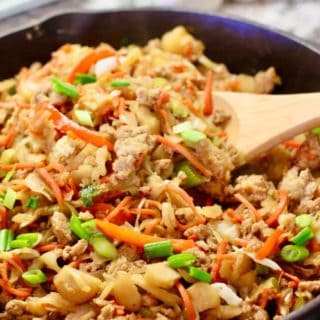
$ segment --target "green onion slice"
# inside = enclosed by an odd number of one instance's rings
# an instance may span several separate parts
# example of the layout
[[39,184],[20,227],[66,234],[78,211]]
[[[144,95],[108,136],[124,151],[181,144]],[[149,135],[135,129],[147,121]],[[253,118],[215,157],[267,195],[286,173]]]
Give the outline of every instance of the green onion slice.
[[11,169],[13,170],[8,171],[5,176],[3,180],[2,179],[2,183],[8,183],[10,181],[14,174],[16,170],[15,169]]
[[77,98],[79,95],[79,93],[76,87],[69,83],[61,81],[56,77],[52,77],[51,80],[52,85],[54,90],[58,93],[72,98]]
[[179,134],[183,132],[191,129],[192,127],[192,123],[189,121],[184,121],[186,122],[182,122],[172,127],[172,130],[174,134]]
[[92,83],[96,82],[96,77],[93,75],[89,74],[77,73],[76,76],[76,78],[74,82],[76,84],[85,84]]
[[285,245],[281,250],[281,256],[284,261],[288,262],[293,263],[305,260],[310,254],[308,249],[304,247],[295,245]]
[[188,109],[181,104],[178,100],[174,99],[173,98],[169,105],[171,109],[173,116],[178,117],[184,118],[188,117],[189,113]]
[[22,278],[31,286],[38,285],[46,281],[47,279],[46,275],[39,269],[30,269],[22,274]]
[[130,81],[126,80],[115,80],[111,82],[110,85],[111,87],[115,88],[122,87],[126,87],[130,86],[131,82],[130,84]]
[[12,240],[10,243],[10,249],[17,249],[24,248],[28,248],[32,247],[31,243],[27,240],[23,239],[15,239],[17,240]]
[[109,260],[112,260],[116,259],[117,255],[118,255],[117,250],[113,244],[102,234],[98,233],[96,233],[90,237],[90,243],[97,254]]
[[96,226],[95,219],[92,219],[82,223],[81,225],[83,229],[84,229],[90,234],[94,232],[95,232]]
[[306,227],[300,231],[297,235],[293,237],[290,241],[300,246],[305,244],[306,243],[311,239],[314,237],[314,232],[308,227]]
[[181,254],[176,254],[171,256],[167,259],[168,263],[171,268],[180,268],[187,267],[193,264],[196,260],[195,256],[191,253],[179,253]]
[[197,130],[190,129],[190,130],[183,131],[181,134],[181,138],[182,138],[184,142],[189,143],[197,143],[202,140],[206,138],[206,135],[203,133]]
[[307,214],[301,214],[295,218],[295,224],[301,228],[308,227],[313,223],[313,217],[311,215]]
[[318,127],[313,129],[310,131],[314,134],[320,134],[320,127]]
[[95,187],[91,185],[88,185],[80,191],[80,196],[83,203],[86,207],[90,207],[92,204],[94,196],[98,195],[97,194],[97,191]]
[[39,201],[37,197],[30,197],[27,202],[26,205],[26,207],[33,208],[33,209],[37,209],[39,205]]
[[29,242],[31,247],[35,247],[36,246],[41,242],[42,238],[42,234],[37,232],[33,232],[35,233],[25,233],[19,234],[16,238],[16,240],[25,240]]
[[207,272],[199,268],[195,267],[190,267],[189,270],[189,275],[194,278],[202,282],[210,283],[211,282],[212,276]]
[[171,242],[168,240],[164,240],[166,241],[162,241],[150,243],[144,245],[144,251],[148,258],[150,259],[162,257],[166,257],[170,256],[173,252],[173,250]]
[[82,239],[89,240],[90,236],[90,233],[82,226],[82,222],[78,217],[77,215],[73,214],[72,215],[70,221],[70,228],[73,233],[78,237]]
[[88,126],[88,127],[92,127],[94,126],[91,115],[92,114],[88,111],[84,110],[75,110],[74,113],[74,117],[77,122],[81,125]]
[[10,249],[10,243],[14,237],[13,231],[9,229],[2,229],[0,232],[0,251],[9,251]]
[[202,184],[207,181],[205,177],[198,173],[196,169],[187,161],[182,161],[184,162],[181,162],[175,166],[175,171],[177,174],[180,170],[181,171],[186,175],[186,179],[184,182],[187,188],[188,187],[194,187]]
[[6,193],[3,201],[3,205],[7,208],[11,210],[13,209],[16,199],[17,201],[17,196],[18,196],[16,192],[10,188],[9,187]]

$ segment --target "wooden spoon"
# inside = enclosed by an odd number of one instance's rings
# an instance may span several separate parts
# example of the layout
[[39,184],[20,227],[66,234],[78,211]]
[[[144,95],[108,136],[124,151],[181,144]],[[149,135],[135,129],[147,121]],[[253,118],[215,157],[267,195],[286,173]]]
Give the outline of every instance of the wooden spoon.
[[243,93],[238,93],[217,91],[213,93],[215,107],[228,110],[232,117],[225,129],[229,137],[228,141],[238,148],[244,155],[247,161],[268,150],[274,146],[286,140],[315,127],[320,126],[320,93],[295,94],[281,95],[263,95]]

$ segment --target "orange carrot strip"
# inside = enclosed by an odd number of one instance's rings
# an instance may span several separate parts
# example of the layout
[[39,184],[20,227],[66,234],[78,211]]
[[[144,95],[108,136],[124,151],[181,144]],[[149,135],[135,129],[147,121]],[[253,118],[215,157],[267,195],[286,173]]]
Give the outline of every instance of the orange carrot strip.
[[125,99],[122,96],[121,98],[120,96],[118,105],[114,112],[114,116],[118,118],[119,118],[121,114],[125,111],[126,107]]
[[84,73],[88,72],[91,66],[99,60],[115,55],[115,51],[111,48],[107,48],[109,49],[98,50],[100,51],[94,51],[90,53],[81,60],[73,69],[69,75],[67,79],[68,82],[73,83],[76,77],[77,73]]
[[171,192],[175,193],[181,197],[192,210],[194,214],[197,214],[196,209],[193,202],[193,198],[183,189],[177,185],[173,183],[170,183],[165,186],[165,190]]
[[256,252],[256,258],[261,260],[267,257],[272,253],[275,252],[279,244],[279,239],[282,233],[282,229],[278,227],[267,239],[263,244],[260,249]]
[[249,241],[244,239],[236,238],[234,239],[232,240],[234,241],[232,241],[235,246],[237,246],[244,247],[248,245]]
[[270,226],[274,225],[278,220],[279,217],[283,212],[286,208],[288,203],[288,196],[286,191],[280,190],[279,189],[278,194],[280,198],[280,201],[277,207],[271,212],[269,217],[266,221],[266,223]]
[[22,272],[26,271],[25,270],[25,267],[22,261],[18,255],[14,254],[12,254],[12,258],[9,258],[8,261],[9,263],[18,269]]
[[188,320],[196,320],[196,314],[195,309],[190,296],[186,289],[184,287],[179,281],[176,282],[176,287],[180,294],[183,301],[184,305]]
[[4,229],[6,229],[8,225],[8,213],[6,209],[6,208],[1,206],[0,209],[1,224],[1,228]]
[[37,163],[24,163],[6,164],[0,164],[0,169],[8,171],[8,170],[15,169],[17,170],[22,169],[32,169],[42,167],[44,166],[44,164],[43,162],[39,162]]
[[142,209],[135,208],[133,209],[129,209],[129,212],[135,214],[141,214],[143,216],[153,216],[158,215],[158,211],[156,209],[140,208]]
[[161,220],[160,218],[156,218],[152,220],[145,229],[143,233],[147,235],[148,235],[152,234],[155,227],[159,224],[160,224]]
[[126,196],[115,208],[111,211],[105,219],[106,221],[110,221],[117,217],[118,215],[121,211],[123,209],[127,206],[132,202],[132,197],[128,196]]
[[157,111],[159,111],[163,106],[165,104],[170,100],[170,96],[167,91],[162,91],[159,95],[156,102]]
[[0,286],[8,293],[12,295],[16,296],[20,298],[25,298],[29,296],[30,296],[31,292],[32,292],[32,288],[17,288],[17,289],[10,286],[10,284],[1,279],[0,282]]
[[235,214],[235,213],[233,209],[230,208],[226,210],[224,214],[225,214],[225,216],[229,218],[236,223],[240,223],[242,222],[244,218],[242,214],[237,214],[239,215]]
[[218,279],[219,273],[224,254],[227,252],[228,241],[227,240],[223,240],[219,245],[216,256],[215,263],[212,268],[211,272],[212,278],[212,282],[214,282]]
[[53,170],[59,171],[57,172],[61,173],[65,172],[65,170],[64,166],[58,163],[51,163],[53,164],[49,164],[44,168],[48,171]]
[[256,209],[245,197],[238,193],[237,193],[234,195],[236,199],[242,203],[252,214],[255,220],[257,221],[261,220],[261,218],[257,210]]
[[158,207],[156,208],[161,209],[161,202],[155,200],[147,199],[145,202],[145,206],[147,207],[151,206]]
[[181,154],[197,169],[205,176],[207,177],[211,177],[212,176],[212,172],[205,167],[188,149],[181,145],[172,141],[169,139],[159,135],[157,135],[156,138],[158,142],[163,144],[168,147]]
[[193,103],[191,99],[186,99],[182,101],[183,104],[187,106],[188,110],[193,114],[200,118],[204,118],[202,113],[203,112],[199,110],[193,106]]
[[208,71],[207,76],[205,90],[204,95],[205,93],[204,108],[204,115],[208,116],[212,114],[214,109],[213,104],[212,90],[213,80],[213,73],[212,71]]
[[310,240],[309,243],[309,248],[311,251],[312,252],[316,252],[320,251],[320,244],[318,243],[316,238],[314,238]]
[[51,251],[55,249],[62,248],[63,248],[63,245],[62,245],[58,243],[51,243],[49,244],[38,246],[35,248],[37,251],[41,253]]
[[28,189],[25,185],[21,184],[16,184],[18,185],[0,185],[0,191],[6,192],[9,188],[15,191],[20,191]]
[[172,130],[171,126],[168,112],[164,109],[163,108],[159,110],[159,114],[160,114],[164,121],[164,123],[166,130],[169,134],[172,134]]
[[79,125],[67,117],[55,108],[46,103],[41,106],[50,113],[50,118],[53,122],[56,128],[60,131],[65,134],[70,133],[74,136],[84,141],[94,145],[98,147],[107,146],[108,150],[113,152],[113,144],[104,137],[97,132],[86,128]]
[[38,171],[38,172],[41,176],[51,188],[56,199],[58,203],[61,208],[63,207],[63,199],[61,191],[57,183],[53,177],[43,168],[39,168]]
[[269,292],[270,294],[269,290],[270,290],[269,288],[265,288],[261,294],[261,296],[259,300],[259,303],[260,307],[264,309],[267,306],[269,298]]
[[302,144],[294,140],[287,140],[285,141],[281,144],[287,148],[291,148],[298,149],[300,148]]
[[[103,220],[96,219],[96,224],[97,228],[101,231],[108,237],[130,244],[143,248],[144,244],[161,241],[168,240],[164,238],[142,234],[134,231]],[[192,240],[176,239],[167,239],[170,240],[175,251],[181,251],[185,250],[194,246],[194,242]]]

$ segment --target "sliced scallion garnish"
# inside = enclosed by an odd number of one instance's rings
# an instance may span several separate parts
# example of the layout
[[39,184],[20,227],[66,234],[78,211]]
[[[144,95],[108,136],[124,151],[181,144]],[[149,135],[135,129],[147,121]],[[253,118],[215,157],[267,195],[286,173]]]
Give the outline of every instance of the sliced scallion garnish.
[[22,278],[31,286],[38,285],[46,281],[47,279],[46,275],[39,269],[30,269],[22,274]]
[[30,197],[27,202],[26,205],[26,207],[33,208],[33,209],[37,209],[39,204],[39,201],[37,197]]
[[195,168],[191,166],[189,162],[188,161],[184,161],[179,163],[175,166],[175,171],[177,174],[180,170],[181,171],[186,175],[186,178],[184,182],[186,187],[194,187],[204,183],[205,181],[206,183],[206,178],[197,172]]
[[187,267],[193,264],[196,260],[195,256],[191,253],[179,253],[181,254],[176,254],[171,256],[167,259],[168,263],[171,268],[180,268]]
[[314,232],[308,227],[306,227],[300,231],[297,235],[293,237],[290,241],[300,246],[305,244],[306,243],[314,237]]
[[117,255],[118,255],[117,250],[115,247],[103,234],[97,233],[98,234],[93,234],[90,238],[90,243],[97,254],[105,258],[105,259],[112,260],[116,259]]
[[130,84],[130,81],[126,80],[115,80],[111,82],[110,85],[111,87],[116,88],[122,87],[126,87],[130,86],[131,82]]
[[52,86],[55,91],[60,94],[73,98],[77,98],[79,95],[78,89],[73,85],[69,83],[61,81],[61,80],[56,77],[52,77],[51,80]]
[[96,77],[93,75],[89,74],[77,73],[76,76],[76,78],[74,82],[76,84],[87,84],[96,82]]
[[211,282],[212,276],[207,272],[199,268],[195,267],[190,267],[189,270],[189,275],[194,278],[202,282],[210,283]]
[[201,132],[197,130],[190,129],[190,130],[183,131],[180,135],[184,142],[189,143],[197,143],[202,140],[206,138],[206,135]]
[[77,215],[73,214],[71,215],[70,224],[70,228],[73,233],[78,237],[82,239],[89,240],[90,236],[90,233],[82,226],[82,222]]
[[308,227],[313,223],[313,216],[312,216],[308,214],[301,214],[295,218],[295,224],[301,228]]
[[88,126],[88,127],[92,127],[94,126],[91,115],[92,114],[88,111],[84,110],[75,110],[74,113],[74,117],[77,122],[81,125]]
[[10,188],[8,188],[3,201],[3,205],[7,208],[11,210],[13,209],[15,202],[17,199],[17,193],[13,190]]
[[310,254],[309,250],[306,248],[302,246],[292,245],[285,245],[281,250],[281,256],[284,261],[288,262],[293,263],[305,260]]
[[148,258],[150,259],[162,257],[166,257],[170,256],[173,252],[173,250],[171,242],[168,240],[164,240],[166,241],[162,241],[150,243],[144,245],[144,251]]

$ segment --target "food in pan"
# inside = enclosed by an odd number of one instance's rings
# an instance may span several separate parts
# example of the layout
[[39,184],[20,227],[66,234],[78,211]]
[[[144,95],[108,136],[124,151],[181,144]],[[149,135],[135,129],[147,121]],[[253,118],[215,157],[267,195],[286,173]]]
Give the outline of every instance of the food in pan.
[[0,285],[1,317],[5,319],[133,319],[208,319],[279,319],[302,306],[316,296],[320,289],[320,267],[319,128],[284,143],[244,167],[241,152],[228,143],[228,137],[224,129],[231,115],[215,105],[214,90],[268,93],[281,81],[273,66],[254,75],[232,74],[224,64],[214,62],[204,55],[204,43],[195,38],[181,25],[157,39],[153,39],[144,47],[130,45],[117,50],[104,43],[94,47],[66,44],[53,53],[50,61],[44,64],[36,63],[24,68],[13,78],[0,82],[1,153],[0,158]]

